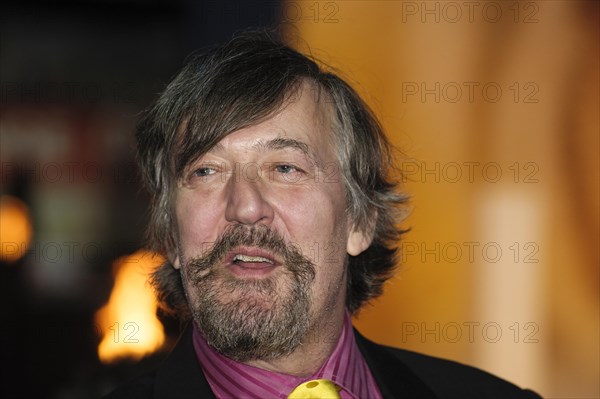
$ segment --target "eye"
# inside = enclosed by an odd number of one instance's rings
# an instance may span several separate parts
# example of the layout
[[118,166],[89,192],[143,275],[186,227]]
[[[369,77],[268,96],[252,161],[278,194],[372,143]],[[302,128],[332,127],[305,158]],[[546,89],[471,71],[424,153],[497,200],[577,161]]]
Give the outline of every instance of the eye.
[[282,165],[277,165],[275,168],[276,171],[283,174],[290,174],[288,173],[298,172],[299,170],[298,168],[292,165],[288,164],[280,164]]
[[200,167],[194,171],[194,175],[198,176],[199,177],[203,177],[211,175],[215,173],[216,173],[215,169],[211,167]]
[[182,183],[187,186],[194,187],[199,184],[204,184],[213,183],[218,181],[217,177],[224,172],[224,164],[223,164],[209,160],[202,160],[199,162],[190,166],[188,170],[185,174],[185,178]]

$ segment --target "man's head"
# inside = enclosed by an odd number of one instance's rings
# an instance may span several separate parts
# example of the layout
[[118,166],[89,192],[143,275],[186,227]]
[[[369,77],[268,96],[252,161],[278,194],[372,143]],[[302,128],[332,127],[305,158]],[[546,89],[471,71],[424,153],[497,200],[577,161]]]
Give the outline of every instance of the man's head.
[[388,177],[391,151],[380,126],[367,106],[342,79],[321,69],[315,62],[264,34],[246,33],[223,45],[192,59],[169,85],[143,119],[138,130],[138,153],[143,175],[152,195],[152,219],[149,231],[152,246],[169,260],[153,274],[153,283],[165,308],[185,319],[192,317],[209,342],[223,353],[240,360],[273,357],[290,353],[318,323],[346,308],[355,313],[366,301],[380,294],[383,282],[389,277],[394,264],[395,246],[402,232],[397,226],[397,206],[405,201]]

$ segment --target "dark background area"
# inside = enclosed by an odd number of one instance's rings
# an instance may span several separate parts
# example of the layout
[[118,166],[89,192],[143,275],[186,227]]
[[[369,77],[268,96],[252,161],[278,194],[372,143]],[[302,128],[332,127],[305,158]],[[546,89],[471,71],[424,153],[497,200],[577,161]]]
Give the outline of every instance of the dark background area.
[[[2,335],[0,351],[3,366],[0,375],[0,398],[68,398],[99,397],[129,378],[153,367],[164,353],[137,362],[102,365],[96,353],[101,334],[94,322],[94,312],[107,301],[112,285],[111,262],[120,256],[134,252],[143,245],[147,200],[140,186],[135,164],[133,134],[137,116],[165,86],[191,52],[229,39],[233,32],[249,27],[272,26],[279,20],[279,1],[240,2],[228,1],[165,1],[4,1],[0,7],[0,88],[2,131],[2,176],[0,194],[16,197],[29,206],[33,235],[30,247],[21,259],[0,265]],[[178,327],[174,321],[165,320],[169,340],[177,336]]]

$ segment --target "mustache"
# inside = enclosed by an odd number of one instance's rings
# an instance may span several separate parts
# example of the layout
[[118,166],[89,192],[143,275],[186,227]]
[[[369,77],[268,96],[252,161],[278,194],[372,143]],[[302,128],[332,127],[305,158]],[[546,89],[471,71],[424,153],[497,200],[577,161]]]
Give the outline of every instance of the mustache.
[[274,230],[264,225],[247,226],[238,224],[227,227],[217,240],[209,251],[205,254],[191,259],[188,263],[188,268],[196,279],[202,275],[206,278],[206,273],[211,274],[216,266],[221,263],[227,254],[238,246],[251,246],[267,250],[281,259],[282,266],[286,268],[294,274],[304,274],[310,281],[314,276],[314,270],[315,266],[311,260],[302,254],[301,250],[295,245],[291,243],[286,243],[285,239],[278,233]]

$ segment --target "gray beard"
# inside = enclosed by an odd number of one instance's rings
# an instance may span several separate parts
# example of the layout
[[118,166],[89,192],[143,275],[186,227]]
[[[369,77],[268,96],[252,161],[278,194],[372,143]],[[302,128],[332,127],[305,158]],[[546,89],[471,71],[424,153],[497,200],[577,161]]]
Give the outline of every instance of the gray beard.
[[[185,291],[194,321],[209,345],[225,356],[241,362],[253,360],[268,360],[291,354],[302,342],[310,327],[310,303],[309,290],[315,275],[315,265],[295,247],[287,244],[277,233],[262,225],[249,228],[236,224],[225,232],[206,255],[191,259],[182,270]],[[226,253],[240,245],[253,246],[273,252],[283,260],[280,272],[277,276],[256,280],[242,280],[231,275],[220,267]]]

